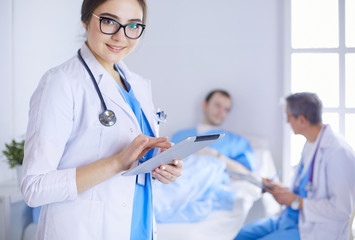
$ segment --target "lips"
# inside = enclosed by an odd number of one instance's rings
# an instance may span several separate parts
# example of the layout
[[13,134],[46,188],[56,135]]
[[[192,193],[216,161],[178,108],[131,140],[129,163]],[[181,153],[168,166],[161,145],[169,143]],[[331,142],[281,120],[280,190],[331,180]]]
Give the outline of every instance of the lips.
[[110,50],[114,52],[121,52],[124,48],[125,50],[125,47],[117,46],[106,44],[106,45],[109,49]]

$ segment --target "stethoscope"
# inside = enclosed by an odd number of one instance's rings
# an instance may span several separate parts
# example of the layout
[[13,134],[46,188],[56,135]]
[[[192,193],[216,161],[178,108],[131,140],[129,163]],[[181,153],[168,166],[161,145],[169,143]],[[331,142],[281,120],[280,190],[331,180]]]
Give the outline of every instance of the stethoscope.
[[[99,120],[102,125],[107,126],[107,127],[112,126],[116,123],[117,119],[115,113],[111,110],[107,109],[107,107],[104,100],[95,78],[92,73],[90,69],[83,58],[80,49],[78,51],[78,56],[80,60],[84,66],[90,77],[93,83],[102,105],[103,111],[99,116]],[[161,121],[162,123],[166,122],[167,116],[167,115],[164,111],[160,111],[158,108],[158,111],[154,114],[153,115],[159,124]],[[124,73],[119,69],[122,74]]]
[[99,120],[102,125],[107,126],[112,126],[116,123],[117,119],[114,112],[111,110],[107,109],[107,107],[103,98],[101,92],[95,79],[91,71],[83,58],[79,48],[78,52],[78,56],[80,60],[84,66],[91,78],[97,93],[100,99],[103,110],[104,111],[100,114],[99,115]]
[[315,161],[319,148],[321,140],[322,140],[324,131],[326,130],[327,125],[324,125],[324,126],[321,133],[315,152],[312,159],[310,173],[308,181],[308,183],[305,187],[305,190],[309,191],[313,191],[313,176]]

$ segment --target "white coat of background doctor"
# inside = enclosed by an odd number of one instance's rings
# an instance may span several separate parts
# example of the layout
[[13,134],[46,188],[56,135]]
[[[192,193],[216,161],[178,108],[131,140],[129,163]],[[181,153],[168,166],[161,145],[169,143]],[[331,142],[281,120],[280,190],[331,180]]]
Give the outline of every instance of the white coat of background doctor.
[[[131,39],[127,37],[126,29],[122,27],[113,35],[104,34],[100,28],[100,20],[92,15],[105,16],[122,24],[126,24],[133,29],[139,24],[144,24],[146,17],[146,4],[144,0],[84,0],[82,8],[82,21],[87,31],[87,40],[81,48],[81,54],[97,81],[108,109],[113,110],[118,120],[112,127],[102,126],[98,117],[102,110],[102,106],[89,75],[77,55],[59,66],[48,71],[41,80],[31,99],[28,126],[26,136],[24,167],[24,177],[20,188],[27,204],[33,207],[42,206],[38,229],[38,239],[63,240],[78,239],[130,239],[132,212],[136,180],[136,176],[124,177],[119,173],[128,169],[149,150],[153,148],[169,148],[172,144],[165,138],[148,137],[142,134],[141,126],[132,110],[118,90],[118,83],[121,87],[126,88],[119,73],[114,68],[115,62],[123,72],[134,93],[155,136],[158,136],[158,124],[154,117],[155,111],[152,100],[150,82],[129,70],[122,61],[137,45],[139,39]],[[175,181],[181,175],[182,161],[177,158],[172,165],[163,165],[151,172],[155,178],[164,183]],[[154,221],[152,239],[156,238]],[[105,24],[115,23],[106,20]]]
[[[350,234],[349,229],[349,220],[355,208],[355,155],[353,150],[343,138],[334,133],[330,125],[326,125],[322,124],[312,125],[309,120],[302,115],[295,116],[292,112],[288,102],[287,113],[288,121],[296,134],[301,134],[306,137],[307,142],[319,141],[319,147],[314,161],[313,180],[309,188],[307,198],[300,198],[282,188],[276,189],[273,195],[281,204],[285,204],[290,206],[294,205],[300,209],[299,220],[299,231],[300,239],[305,240],[322,240],[349,239]],[[309,93],[300,93],[298,94],[290,95],[289,98],[299,95]],[[311,156],[314,156],[312,151]]]
[[292,94],[286,98],[287,104],[286,108],[287,120],[295,134],[303,135],[307,141],[304,147],[301,160],[298,166],[292,188],[284,187],[265,179],[265,182],[273,186],[273,190],[267,189],[266,191],[270,192],[278,203],[286,206],[280,215],[276,217],[261,219],[242,228],[235,240],[260,239],[267,240],[271,239],[314,240],[348,240],[350,235],[349,221],[355,206],[355,154],[352,148],[346,143],[342,137],[336,135],[329,125],[322,124],[322,104],[317,95],[313,93],[304,92]]

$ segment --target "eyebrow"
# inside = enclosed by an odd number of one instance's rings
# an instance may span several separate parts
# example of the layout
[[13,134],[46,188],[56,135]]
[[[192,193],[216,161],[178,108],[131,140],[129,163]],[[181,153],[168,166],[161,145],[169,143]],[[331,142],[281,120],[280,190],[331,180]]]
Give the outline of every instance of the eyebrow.
[[[113,14],[109,13],[102,13],[98,15],[102,16],[106,16],[119,20],[121,19],[117,16]],[[138,18],[136,19],[131,19],[128,21],[133,22],[138,22],[142,23],[142,20]]]

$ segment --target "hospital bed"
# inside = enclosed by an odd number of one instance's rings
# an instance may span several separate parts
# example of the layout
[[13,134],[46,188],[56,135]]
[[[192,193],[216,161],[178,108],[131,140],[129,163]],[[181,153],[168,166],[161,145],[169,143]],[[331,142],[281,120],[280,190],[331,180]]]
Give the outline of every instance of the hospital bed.
[[[199,222],[169,223],[157,223],[158,239],[163,240],[176,240],[209,239],[230,240],[234,238],[245,223],[250,222],[263,217],[275,215],[280,211],[280,207],[270,194],[261,194],[261,189],[248,182],[234,179],[232,179],[227,185],[237,193],[232,210],[220,210],[214,211],[205,219]],[[261,176],[270,178],[275,175],[276,171],[273,159],[269,150],[265,147],[265,143],[257,139],[250,140],[255,153],[256,166],[255,173]]]

